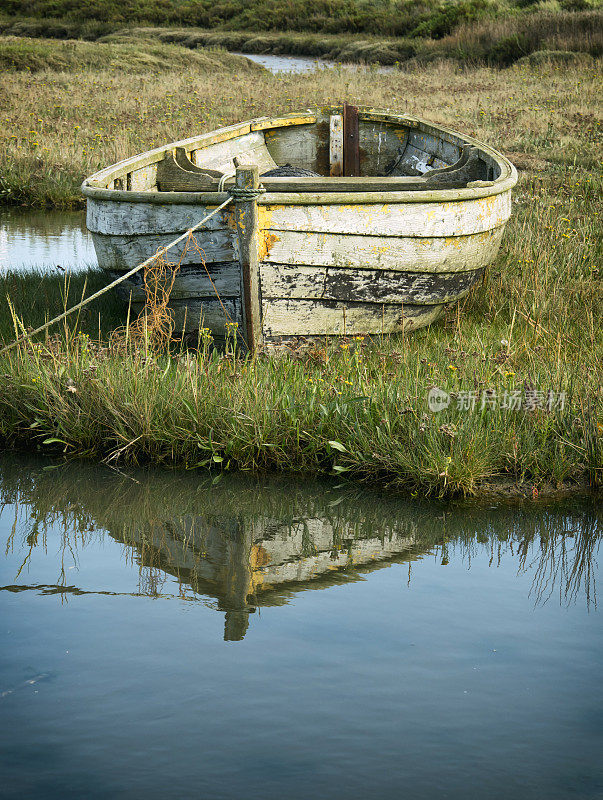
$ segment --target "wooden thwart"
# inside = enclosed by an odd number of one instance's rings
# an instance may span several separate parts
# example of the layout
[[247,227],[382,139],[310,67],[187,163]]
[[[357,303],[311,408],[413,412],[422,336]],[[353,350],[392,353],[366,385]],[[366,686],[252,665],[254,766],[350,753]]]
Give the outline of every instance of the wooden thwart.
[[[472,181],[485,180],[488,176],[488,167],[480,158],[478,148],[471,146],[465,147],[459,160],[449,167],[431,170],[422,175],[393,177],[382,176],[359,177],[357,117],[348,111],[347,116],[333,115],[330,121],[330,177],[262,177],[262,184],[268,192],[282,192],[409,191],[462,188]],[[157,183],[159,191],[203,192],[218,191],[220,180],[225,174],[220,171],[194,165],[183,148],[179,147],[173,152],[169,150],[157,167]],[[343,118],[343,131],[340,125]]]

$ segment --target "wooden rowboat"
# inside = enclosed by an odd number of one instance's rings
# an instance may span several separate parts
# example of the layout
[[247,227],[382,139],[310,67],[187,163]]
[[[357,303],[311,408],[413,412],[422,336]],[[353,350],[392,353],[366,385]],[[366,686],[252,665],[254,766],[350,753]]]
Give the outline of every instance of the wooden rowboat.
[[[88,202],[87,220],[100,264],[113,278],[143,261],[227,199],[236,182],[240,191],[233,202],[195,233],[200,248],[174,249],[169,260],[182,262],[169,300],[177,330],[196,331],[201,325],[222,336],[227,322],[236,322],[256,343],[300,336],[350,335],[398,332],[430,324],[441,315],[446,305],[464,297],[496,256],[511,209],[511,191],[518,177],[514,166],[497,151],[469,137],[412,117],[378,109],[332,106],[274,118],[259,118],[164,146],[106,168],[87,179],[82,188]],[[138,273],[121,286],[136,310],[144,305],[143,277]]]

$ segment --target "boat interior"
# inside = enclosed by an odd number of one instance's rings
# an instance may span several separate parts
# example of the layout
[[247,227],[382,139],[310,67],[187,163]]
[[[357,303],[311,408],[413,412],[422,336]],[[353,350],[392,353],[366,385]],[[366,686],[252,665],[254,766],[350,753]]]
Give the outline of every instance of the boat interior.
[[137,192],[221,192],[233,183],[236,166],[257,165],[263,187],[269,192],[392,191],[451,189],[489,185],[501,177],[504,162],[494,152],[452,132],[404,115],[344,105],[306,111],[275,118],[259,118],[168,145],[127,160],[94,175],[86,184],[92,187]]

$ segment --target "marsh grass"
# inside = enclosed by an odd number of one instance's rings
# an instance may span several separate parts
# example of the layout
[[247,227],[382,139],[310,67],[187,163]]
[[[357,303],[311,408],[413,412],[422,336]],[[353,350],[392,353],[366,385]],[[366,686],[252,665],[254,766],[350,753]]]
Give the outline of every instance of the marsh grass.
[[[483,283],[442,323],[403,338],[334,340],[307,353],[278,358],[265,354],[248,360],[202,345],[198,353],[176,345],[170,354],[152,357],[144,347],[110,348],[109,333],[116,326],[112,312],[101,313],[101,331],[93,314],[35,343],[9,352],[0,359],[0,437],[5,445],[137,464],[152,463],[218,471],[234,469],[334,473],[349,479],[427,495],[472,494],[492,479],[503,478],[540,487],[571,482],[596,488],[602,483],[602,373],[603,364],[600,217],[601,179],[595,169],[601,158],[599,67],[515,67],[505,72],[482,68],[464,72],[446,64],[392,74],[331,70],[307,76],[203,70],[135,74],[95,69],[3,75],[2,180],[7,201],[76,204],[79,178],[128,155],[223,124],[344,98],[352,102],[397,108],[461,130],[506,151],[522,171],[502,251]],[[8,275],[6,288],[23,325],[34,327],[43,313],[62,310],[61,278],[37,311],[26,303],[35,292],[24,276]],[[564,407],[507,410],[480,403],[483,391],[500,398],[507,391],[550,391],[567,393]],[[426,394],[434,385],[450,393],[477,392],[477,407],[468,413],[453,403],[439,414],[429,414]],[[8,336],[9,305],[4,305],[3,335]],[[64,185],[53,183],[65,171]],[[71,285],[76,296],[83,284]]]
[[[192,469],[293,471],[307,474],[334,473],[353,480],[429,495],[445,496],[478,492],[485,481],[501,478],[537,486],[589,483],[594,490],[601,485],[603,465],[601,447],[603,396],[600,366],[603,350],[599,327],[603,304],[595,266],[601,253],[593,204],[602,187],[586,173],[567,169],[557,177],[526,182],[501,255],[482,284],[444,323],[408,336],[337,339],[306,352],[280,356],[235,357],[231,341],[225,352],[203,346],[192,352],[176,345],[170,354],[152,357],[144,343],[115,351],[106,343],[111,325],[94,338],[71,326],[44,341],[14,349],[1,359],[0,436],[9,445],[135,464],[155,463]],[[505,392],[519,391],[523,396],[535,389],[541,392],[565,393],[565,402],[548,408],[504,410],[499,403]],[[426,396],[433,385],[454,396],[449,409],[431,415]],[[475,392],[475,408],[461,409],[456,401],[462,392]]]
[[220,49],[212,49],[190,52],[180,47],[148,37],[108,37],[107,41],[90,42],[75,40],[60,41],[5,35],[0,38],[0,69],[7,72],[16,71],[37,72],[47,70],[60,71],[104,70],[140,74],[180,70],[217,71],[221,70],[231,71],[235,68],[242,72],[256,73],[261,70],[256,65]]
[[[259,24],[251,29],[235,25],[199,28],[197,22],[179,27],[179,20],[172,20],[171,27],[154,27],[148,24],[151,18],[138,17],[138,26],[123,27],[123,22],[93,20],[13,17],[0,15],[0,33],[6,36],[86,40],[137,45],[162,42],[176,44],[192,50],[219,48],[251,54],[282,54],[310,56],[342,62],[389,65],[445,59],[468,65],[486,64],[505,67],[535,52],[575,52],[596,57],[603,55],[603,14],[596,3],[584,3],[581,10],[564,11],[554,2],[521,8],[477,0],[477,2],[422,6],[418,15],[412,8],[412,3],[405,3],[406,21],[398,6],[395,12],[396,25],[381,22],[370,5],[372,27],[353,26],[350,30],[331,12],[329,19],[334,26],[314,30],[292,25],[290,12],[280,26],[272,15],[269,28]],[[381,9],[392,14],[392,8],[382,4]],[[308,19],[306,7],[303,19]]]
[[[202,54],[219,60],[201,66],[197,61],[170,71],[128,72],[124,69],[82,67],[75,57],[69,69],[0,73],[0,89],[4,102],[0,123],[0,204],[70,208],[84,205],[79,186],[84,177],[111,163],[162,144],[256,116],[271,115],[344,98],[360,104],[387,107],[415,114],[469,133],[510,154],[520,168],[539,175],[559,163],[592,169],[601,158],[600,64],[573,68],[545,63],[540,67],[519,66],[503,72],[485,68],[466,71],[447,63],[384,74],[366,68],[353,73],[344,69],[320,70],[309,79],[303,75],[274,75],[230,53]],[[77,46],[96,48],[82,41]],[[52,51],[53,42],[45,44]]]
[[[139,0],[135,3],[112,0],[98,0],[87,10],[86,19],[107,24],[147,23],[165,25],[175,25],[260,32],[274,30],[331,33],[382,33],[385,29],[392,35],[413,34],[442,36],[463,21],[504,14],[513,8],[517,13],[520,2],[500,0],[453,0],[449,2],[427,2],[423,0],[407,0],[393,3],[389,0],[378,0],[368,3],[363,0],[269,0],[232,0],[228,3],[217,3],[212,0],[195,0],[191,2],[166,3],[156,0]],[[12,15],[26,14],[39,19],[58,17],[73,22],[80,23],[82,15],[79,7],[70,0],[4,0],[3,9]],[[589,7],[591,3],[583,1],[583,7]]]
[[[106,285],[106,278],[99,269],[91,269],[72,273],[41,267],[37,269],[8,271],[0,275],[0,341],[5,342],[13,341],[20,327],[15,328],[15,317],[24,322],[27,328],[34,329],[44,324],[50,318]],[[99,339],[99,324],[102,337],[123,322],[123,305],[113,294],[107,294],[81,311],[77,318],[76,330]]]

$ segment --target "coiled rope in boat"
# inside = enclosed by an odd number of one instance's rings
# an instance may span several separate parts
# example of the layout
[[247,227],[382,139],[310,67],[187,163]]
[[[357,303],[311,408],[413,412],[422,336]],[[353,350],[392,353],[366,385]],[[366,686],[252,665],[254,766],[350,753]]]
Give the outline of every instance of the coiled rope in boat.
[[212,217],[234,201],[255,199],[266,190],[262,188],[257,190],[232,187],[229,191],[229,198],[208,214],[201,220],[150,257],[103,288],[36,329],[24,334],[0,350],[1,355],[18,345],[49,328],[104,294],[154,262],[158,258],[162,257],[166,252],[185,239],[190,238],[193,232],[200,228]]

